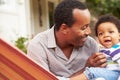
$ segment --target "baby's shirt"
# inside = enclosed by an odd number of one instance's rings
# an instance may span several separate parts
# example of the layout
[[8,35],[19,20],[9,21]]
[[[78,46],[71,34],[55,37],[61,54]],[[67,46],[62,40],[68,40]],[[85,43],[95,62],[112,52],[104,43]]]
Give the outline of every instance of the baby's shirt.
[[100,49],[100,53],[101,52],[105,54],[107,58],[108,64],[107,68],[111,70],[120,70],[120,42],[110,48],[104,48]]

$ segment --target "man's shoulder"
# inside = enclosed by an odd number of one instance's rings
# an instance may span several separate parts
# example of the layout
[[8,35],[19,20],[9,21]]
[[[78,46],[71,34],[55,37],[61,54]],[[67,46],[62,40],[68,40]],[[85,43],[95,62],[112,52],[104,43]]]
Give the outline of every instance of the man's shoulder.
[[95,39],[93,37],[89,36],[88,37],[86,42],[91,44],[96,43],[97,43]]
[[48,30],[41,32],[37,34],[31,39],[30,43],[37,43],[43,41],[45,41],[47,37],[47,34]]
[[52,29],[48,29],[48,30],[38,33],[30,42],[30,43],[40,45],[40,44],[43,45],[47,45],[48,47],[49,44],[53,44],[51,43],[55,41],[54,32],[54,30]]
[[94,49],[98,49],[99,48],[98,45],[97,41],[93,38],[90,36],[88,36],[88,38],[86,42],[85,41],[85,45],[86,47],[92,49],[90,48]]

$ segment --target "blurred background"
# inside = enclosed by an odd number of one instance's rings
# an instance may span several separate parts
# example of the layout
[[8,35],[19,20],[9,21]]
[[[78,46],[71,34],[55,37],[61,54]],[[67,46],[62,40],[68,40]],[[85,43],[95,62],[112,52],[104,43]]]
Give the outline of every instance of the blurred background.
[[[53,22],[53,13],[55,8],[60,1],[63,1],[61,0],[0,0],[0,37],[12,43],[22,50],[26,53],[26,46],[29,41],[30,40],[38,33],[43,31],[52,27],[54,23]],[[91,36],[94,38],[96,38],[94,34],[94,25],[97,20],[98,17],[104,14],[111,14],[119,18],[120,20],[120,4],[119,6],[120,0],[79,0],[87,5],[91,13],[91,22],[90,27],[91,25],[92,32]]]

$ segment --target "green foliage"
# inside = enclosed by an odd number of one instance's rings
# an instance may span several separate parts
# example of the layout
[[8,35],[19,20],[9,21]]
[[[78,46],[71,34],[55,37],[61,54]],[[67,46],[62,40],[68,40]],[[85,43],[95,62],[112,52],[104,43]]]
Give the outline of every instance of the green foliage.
[[118,17],[119,19],[120,17],[120,5],[119,7],[120,0],[86,0],[86,3],[90,10],[93,15],[97,15],[97,16],[105,14],[111,14]]
[[17,47],[24,52],[27,53],[27,51],[26,47],[25,42],[28,41],[28,38],[23,37],[19,37],[15,42],[15,46]]

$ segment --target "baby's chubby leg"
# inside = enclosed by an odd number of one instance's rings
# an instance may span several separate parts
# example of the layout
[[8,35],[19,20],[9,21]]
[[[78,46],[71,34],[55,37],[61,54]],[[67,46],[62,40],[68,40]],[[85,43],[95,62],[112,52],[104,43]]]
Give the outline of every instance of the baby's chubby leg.
[[95,80],[96,78],[100,78],[100,77],[105,79],[106,80],[118,80],[118,78],[120,75],[120,73],[116,71],[109,70],[106,68],[97,68],[93,67],[89,68],[87,67],[84,72],[84,73],[88,79],[89,80]]

